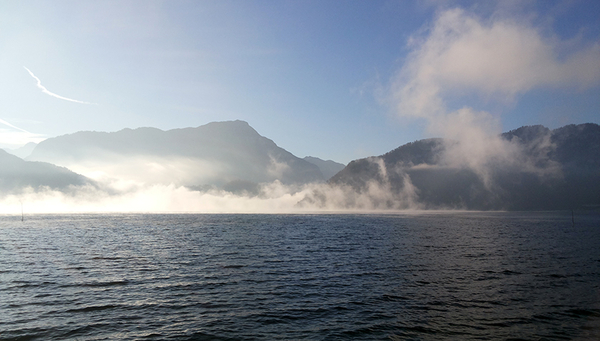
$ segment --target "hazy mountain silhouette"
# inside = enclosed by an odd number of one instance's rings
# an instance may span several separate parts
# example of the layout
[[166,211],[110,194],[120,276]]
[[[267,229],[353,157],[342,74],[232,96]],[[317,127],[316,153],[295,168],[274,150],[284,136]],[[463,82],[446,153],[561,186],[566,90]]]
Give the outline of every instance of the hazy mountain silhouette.
[[244,121],[229,121],[227,122],[215,122],[195,128],[188,128],[165,131],[154,128],[125,129],[113,133],[85,131],[48,139],[38,144],[27,159],[54,163],[84,173],[101,172],[107,176],[147,183],[161,183],[181,185],[199,189],[215,186],[236,192],[242,191],[253,192],[257,183],[271,182],[277,180],[285,184],[302,184],[312,182],[321,182],[325,180],[317,166],[299,158],[279,147],[271,140],[260,135]]
[[319,168],[325,179],[329,179],[343,169],[344,169],[345,165],[331,160],[323,160],[319,158],[310,156],[307,156],[302,159],[315,165]]
[[386,184],[393,194],[401,193],[405,189],[407,176],[411,185],[415,187],[419,203],[425,208],[457,208],[483,210],[495,209],[520,210],[553,210],[600,206],[600,125],[590,124],[570,125],[552,131],[542,126],[532,126],[524,127],[502,134],[501,138],[518,151],[514,153],[515,162],[497,162],[491,165],[486,174],[490,177],[487,182],[474,168],[451,166],[446,161],[446,151],[457,142],[440,139],[428,139],[409,143],[378,157],[373,157],[352,161],[341,171],[329,180],[329,184],[350,186],[359,192],[365,192],[371,183]]
[[31,188],[35,190],[45,189],[45,188],[64,191],[69,189],[73,186],[80,186],[94,183],[91,180],[81,175],[75,173],[63,167],[59,167],[45,162],[29,162],[10,154],[3,150],[0,150],[0,190],[2,194],[15,193],[27,188]]
[[23,159],[30,155],[33,150],[36,146],[37,144],[33,142],[30,142],[19,148],[13,149],[9,149],[5,148],[5,150],[9,153],[19,157]]

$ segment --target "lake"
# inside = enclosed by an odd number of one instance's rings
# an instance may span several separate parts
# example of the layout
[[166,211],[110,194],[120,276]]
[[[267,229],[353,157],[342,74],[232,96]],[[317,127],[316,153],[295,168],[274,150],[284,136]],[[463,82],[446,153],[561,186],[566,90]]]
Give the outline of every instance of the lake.
[[151,214],[27,215],[23,223],[20,216],[0,216],[0,340],[72,339],[83,340],[497,340],[579,340],[600,339],[600,213],[576,211],[574,227],[569,212],[508,213],[504,212],[440,212],[419,214],[211,215],[181,214]]

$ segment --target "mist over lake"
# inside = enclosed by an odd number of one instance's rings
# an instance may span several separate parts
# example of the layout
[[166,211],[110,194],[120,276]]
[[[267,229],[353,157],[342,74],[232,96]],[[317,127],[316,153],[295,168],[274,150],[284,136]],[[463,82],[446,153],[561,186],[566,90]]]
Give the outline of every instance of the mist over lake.
[[0,216],[0,339],[155,340],[173,339],[182,340],[426,340],[568,339],[585,340],[600,338],[600,217],[597,212],[577,213],[573,226],[571,212],[539,213],[507,213],[461,212],[413,215],[402,214],[340,215],[156,215],[142,214],[30,215],[22,222],[15,216]]
[[472,143],[441,138],[420,140],[403,145],[385,154],[355,160],[346,165],[313,157],[299,158],[260,134],[246,122],[237,120],[211,123],[200,127],[163,131],[155,128],[125,129],[113,133],[81,132],[48,139],[38,144],[25,160],[0,150],[0,212],[14,214],[22,209],[30,213],[88,212],[255,213],[288,213],[340,211],[350,212],[380,210],[567,210],[600,207],[600,125],[592,123],[566,126],[552,130],[541,125],[527,126],[499,135],[488,135],[479,154],[472,155]]
[[327,0],[274,1],[20,0],[0,3],[0,341],[51,340],[600,340],[600,1],[552,0],[385,0],[353,1]]

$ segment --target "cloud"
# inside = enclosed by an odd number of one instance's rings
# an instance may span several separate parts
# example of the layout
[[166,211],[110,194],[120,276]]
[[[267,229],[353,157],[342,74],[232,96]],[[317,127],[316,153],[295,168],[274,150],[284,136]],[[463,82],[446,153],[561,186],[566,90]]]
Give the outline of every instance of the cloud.
[[28,68],[24,66],[25,70],[37,81],[37,87],[41,89],[43,93],[45,93],[53,97],[64,100],[77,103],[84,104],[93,105],[97,105],[97,103],[86,102],[73,99],[61,96],[51,92],[44,87],[41,83],[40,79],[35,76]]
[[393,85],[393,94],[401,115],[427,118],[445,113],[445,97],[471,93],[511,101],[517,96],[537,87],[548,86],[555,87],[574,86],[587,87],[600,81],[600,45],[595,44],[561,55],[560,49],[562,42],[554,38],[544,38],[535,27],[505,18],[484,20],[461,9],[452,9],[441,12],[425,37],[413,37],[409,43],[412,50],[405,64]]
[[442,161],[451,167],[465,167],[474,170],[482,179],[488,188],[493,187],[492,174],[497,167],[514,167],[520,165],[524,170],[541,174],[545,172],[533,166],[531,162],[519,162],[524,160],[522,151],[517,144],[500,138],[501,128],[500,119],[485,111],[479,111],[467,105],[457,109],[449,109],[447,103],[451,98],[453,103],[474,96],[482,99],[510,103],[516,100],[519,95],[539,87],[588,87],[600,82],[600,45],[594,44],[565,52],[560,50],[565,43],[553,37],[544,37],[539,30],[525,23],[497,15],[485,20],[462,9],[450,9],[441,12],[424,36],[412,37],[409,41],[410,52],[406,62],[392,81],[390,98],[399,116],[425,119],[429,132],[452,141],[448,143]]

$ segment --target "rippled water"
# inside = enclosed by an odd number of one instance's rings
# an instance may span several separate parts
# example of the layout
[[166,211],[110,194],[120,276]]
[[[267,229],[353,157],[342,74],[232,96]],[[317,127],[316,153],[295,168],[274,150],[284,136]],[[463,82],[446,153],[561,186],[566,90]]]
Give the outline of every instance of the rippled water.
[[337,340],[346,339],[369,340],[489,340],[504,339],[525,340],[600,339],[600,216],[596,213],[579,214],[573,227],[570,213],[471,213],[400,215],[33,215],[21,222],[20,217],[0,216],[0,340],[67,339],[90,340],[136,339],[151,340],[177,339],[204,340]]

